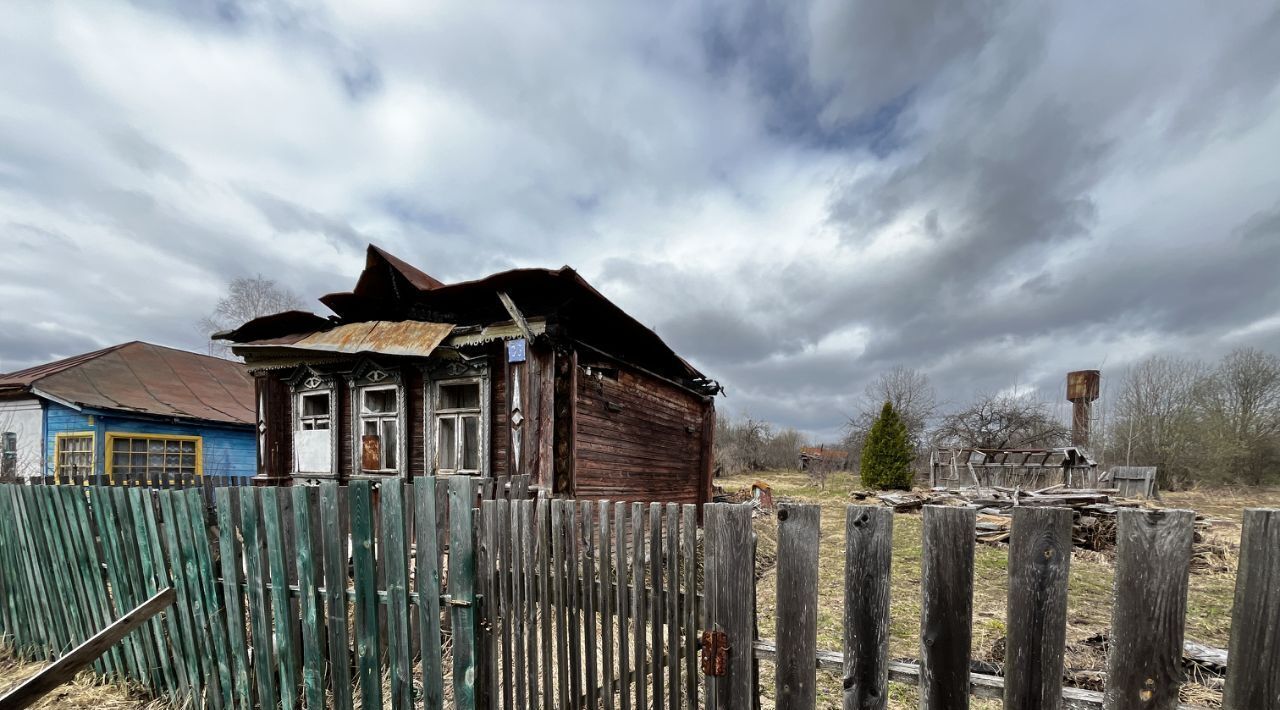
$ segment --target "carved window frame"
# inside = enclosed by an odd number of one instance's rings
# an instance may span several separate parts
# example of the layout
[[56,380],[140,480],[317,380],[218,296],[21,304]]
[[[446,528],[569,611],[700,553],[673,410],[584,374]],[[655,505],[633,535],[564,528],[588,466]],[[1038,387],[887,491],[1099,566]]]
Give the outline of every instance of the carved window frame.
[[[472,361],[450,360],[444,363],[424,368],[424,416],[422,424],[424,437],[425,469],[429,475],[460,475],[486,477],[491,476],[491,422],[492,418],[491,369],[485,361]],[[436,429],[437,409],[436,395],[439,385],[479,383],[479,469],[475,472],[441,473],[437,466],[437,449],[438,433]]]
[[[309,366],[300,366],[285,382],[289,387],[291,419],[289,434],[291,454],[290,466],[292,475],[303,477],[338,477],[340,465],[341,427],[339,416],[336,375],[320,372]],[[327,394],[329,403],[330,459],[330,470],[327,472],[299,471],[297,446],[294,440],[296,432],[300,430],[301,424],[302,400],[305,395]]]
[[[399,368],[385,367],[371,360],[363,360],[348,377],[350,387],[351,421],[347,423],[351,427],[352,439],[352,477],[378,479],[397,476],[406,477],[410,468],[408,464],[408,416],[409,404],[406,398],[405,380]],[[369,470],[363,469],[362,442],[363,433],[361,399],[366,390],[395,389],[397,400],[396,425],[397,429],[396,456],[396,469]]]

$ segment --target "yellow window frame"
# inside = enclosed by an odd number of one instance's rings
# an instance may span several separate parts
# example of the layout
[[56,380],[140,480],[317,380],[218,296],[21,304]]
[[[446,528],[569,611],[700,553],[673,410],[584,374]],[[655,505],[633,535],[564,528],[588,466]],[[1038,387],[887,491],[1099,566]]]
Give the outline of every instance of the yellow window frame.
[[89,476],[93,475],[96,471],[96,433],[92,430],[78,431],[59,432],[55,434],[55,448],[53,462],[53,476],[55,482],[61,483],[61,461],[65,440],[86,438],[90,441],[89,452]]
[[175,441],[190,441],[195,443],[195,474],[197,478],[203,478],[203,437],[198,435],[152,434],[121,432],[107,432],[104,450],[106,475],[110,481],[114,484],[114,443],[115,439]]

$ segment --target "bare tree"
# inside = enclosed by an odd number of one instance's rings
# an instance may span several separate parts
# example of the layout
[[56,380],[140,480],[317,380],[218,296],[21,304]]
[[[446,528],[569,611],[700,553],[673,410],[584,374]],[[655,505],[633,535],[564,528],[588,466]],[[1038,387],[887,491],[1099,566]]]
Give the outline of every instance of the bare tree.
[[[889,401],[906,426],[910,443],[917,454],[916,459],[917,463],[928,458],[922,456],[929,424],[937,412],[936,393],[927,374],[918,370],[900,365],[879,375],[866,386],[859,402],[859,411],[848,419],[844,444],[851,457],[859,456],[867,433],[878,416],[884,403]],[[850,460],[850,465],[855,469],[858,462]]]
[[768,422],[748,417],[736,421],[723,417],[717,418],[715,441],[715,461],[720,472],[730,475],[745,471],[793,468],[798,460],[801,446],[805,444],[803,434],[792,428],[784,428],[777,430]]
[[[197,326],[206,338],[216,332],[234,328],[256,318],[284,311],[302,308],[302,302],[295,293],[260,275],[235,278],[228,284],[227,295],[219,300],[211,313],[199,319]],[[230,348],[209,338],[208,353],[222,357],[229,357]]]
[[1204,450],[1209,458],[1208,467],[1216,466],[1219,478],[1254,485],[1261,484],[1280,464],[1280,357],[1254,349],[1239,349],[1227,355],[1208,377],[1204,378],[1198,391]]
[[1029,394],[997,395],[988,394],[981,396],[968,407],[943,417],[933,437],[937,445],[961,448],[990,448],[1001,449],[1044,448],[1064,445],[1069,439],[1069,431],[1063,423],[1054,418],[1048,404]]
[[1154,355],[1129,368],[1122,377],[1115,399],[1111,435],[1112,448],[1109,459],[1131,465],[1157,465],[1166,486],[1183,487],[1194,475],[1198,429],[1197,399],[1201,396],[1206,369],[1202,362]]

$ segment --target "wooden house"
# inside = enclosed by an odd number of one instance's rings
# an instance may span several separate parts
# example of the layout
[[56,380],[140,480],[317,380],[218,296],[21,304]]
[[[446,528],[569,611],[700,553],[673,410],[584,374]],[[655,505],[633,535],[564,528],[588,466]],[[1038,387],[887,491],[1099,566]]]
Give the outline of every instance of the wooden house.
[[445,284],[377,247],[369,246],[364,270],[351,292],[330,294],[319,300],[336,315],[323,317],[295,310],[261,318],[215,336],[231,342],[256,379],[259,419],[259,477],[265,481],[464,475],[489,476],[529,474],[533,486],[556,496],[701,503],[710,501],[716,384],[677,355],[654,333],[605,298],[572,269],[517,269],[466,282]]
[[60,480],[104,477],[110,481],[194,479],[205,475],[250,477],[255,473],[254,384],[239,362],[133,341],[0,376],[0,480],[50,476]]

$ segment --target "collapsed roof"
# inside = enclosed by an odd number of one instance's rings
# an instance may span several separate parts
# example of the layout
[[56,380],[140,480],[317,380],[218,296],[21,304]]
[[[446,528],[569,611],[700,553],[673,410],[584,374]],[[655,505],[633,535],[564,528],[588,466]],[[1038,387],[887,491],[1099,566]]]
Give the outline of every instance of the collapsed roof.
[[239,354],[251,355],[252,346],[281,345],[355,323],[411,321],[453,325],[455,334],[471,326],[482,327],[513,320],[498,294],[505,293],[525,318],[544,320],[548,331],[567,336],[600,352],[712,395],[721,388],[665,345],[659,336],[604,297],[572,268],[508,270],[477,280],[445,284],[373,244],[367,250],[366,265],[352,292],[332,293],[319,298],[336,315],[327,319],[307,312],[290,311],[255,319],[235,329],[213,336],[234,343]]

